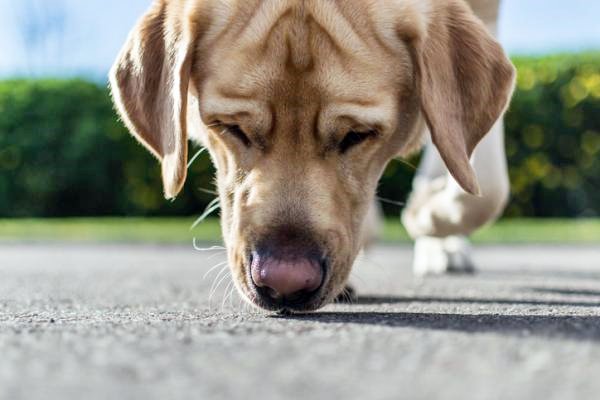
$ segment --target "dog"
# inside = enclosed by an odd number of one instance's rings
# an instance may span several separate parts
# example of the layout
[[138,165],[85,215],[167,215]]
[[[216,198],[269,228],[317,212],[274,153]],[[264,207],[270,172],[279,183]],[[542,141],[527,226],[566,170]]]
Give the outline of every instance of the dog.
[[[111,90],[118,112],[133,135],[161,162],[165,197],[174,198],[185,184],[189,139],[206,146],[215,165],[223,235],[234,283],[243,297],[258,308],[281,312],[306,312],[316,310],[332,301],[343,291],[357,254],[365,241],[365,221],[376,192],[377,183],[389,161],[419,151],[428,135],[464,198],[485,198],[470,160],[473,150],[504,114],[514,89],[515,71],[505,52],[464,0],[156,0],[131,33],[110,73]],[[415,237],[441,237],[456,233],[449,227],[459,225],[470,229],[489,217],[464,213],[457,215],[436,214],[429,226],[414,222],[422,215],[414,211],[417,204],[437,212],[437,198],[433,189],[415,192],[404,219]]]

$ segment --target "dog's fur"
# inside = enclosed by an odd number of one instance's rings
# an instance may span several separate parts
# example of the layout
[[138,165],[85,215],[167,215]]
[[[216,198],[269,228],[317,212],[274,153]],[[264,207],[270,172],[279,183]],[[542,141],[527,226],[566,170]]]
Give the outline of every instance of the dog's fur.
[[[503,51],[463,0],[157,0],[132,32],[111,73],[111,88],[120,113],[131,132],[161,161],[166,198],[176,197],[185,182],[189,139],[195,139],[208,148],[217,169],[217,182],[221,202],[223,234],[235,283],[247,299],[262,306],[250,282],[248,254],[258,242],[292,230],[321,245],[328,259],[329,272],[318,297],[304,308],[315,309],[332,300],[342,290],[361,245],[363,221],[373,199],[379,178],[388,162],[397,155],[405,156],[421,147],[425,123],[449,171],[465,191],[477,196],[480,190],[469,160],[474,148],[506,109],[514,84],[515,70]],[[341,144],[349,132],[359,132],[363,141],[352,141]]]

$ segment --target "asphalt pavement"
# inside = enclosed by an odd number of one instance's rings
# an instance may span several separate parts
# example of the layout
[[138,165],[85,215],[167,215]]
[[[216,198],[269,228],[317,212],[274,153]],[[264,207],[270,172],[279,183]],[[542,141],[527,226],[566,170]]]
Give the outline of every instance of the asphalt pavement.
[[380,246],[361,257],[352,280],[359,296],[353,304],[336,304],[308,316],[282,317],[250,309],[232,292],[228,272],[220,273],[223,251],[197,251],[191,246],[24,244],[1,244],[0,249],[0,399],[263,399],[528,399],[598,399],[600,395],[600,246],[490,246],[478,248],[475,257],[481,271],[473,277],[457,276],[416,279],[410,273],[411,248],[404,246]]

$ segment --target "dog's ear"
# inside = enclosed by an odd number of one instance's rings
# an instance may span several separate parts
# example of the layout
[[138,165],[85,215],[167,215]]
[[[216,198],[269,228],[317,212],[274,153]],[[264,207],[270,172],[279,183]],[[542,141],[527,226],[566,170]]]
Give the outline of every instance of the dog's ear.
[[162,0],[156,0],[152,6],[130,34],[110,73],[110,83],[114,101],[123,120],[133,135],[151,152],[159,159],[162,165],[162,175],[165,197],[174,198],[181,190],[185,181],[187,172],[187,155],[188,151],[186,118],[188,91],[192,60],[192,44],[195,35],[181,18],[180,13],[170,10],[169,2]]
[[472,194],[479,194],[479,187],[476,176],[469,162],[470,157],[475,147],[490,130],[506,109],[514,88],[515,70],[499,43],[492,36],[463,0],[434,1],[429,2],[430,6],[426,13],[425,34],[414,39],[417,75],[420,85],[422,110],[431,133],[432,139],[451,174],[464,190]]

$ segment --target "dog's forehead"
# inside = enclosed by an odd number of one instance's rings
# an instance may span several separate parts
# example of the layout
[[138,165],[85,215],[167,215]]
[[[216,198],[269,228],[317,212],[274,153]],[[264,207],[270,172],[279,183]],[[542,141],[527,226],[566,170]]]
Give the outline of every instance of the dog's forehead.
[[[310,72],[320,68],[330,71],[338,64],[348,63],[352,59],[362,60],[364,64],[373,53],[373,49],[365,39],[370,37],[364,28],[366,15],[345,15],[342,8],[334,1],[317,2],[294,0],[261,1],[251,0],[231,6],[229,2],[218,2],[213,10],[211,26],[204,38],[204,43],[212,43],[210,56],[220,69],[225,65],[229,64],[244,68],[247,75],[252,75],[252,68],[260,69],[263,76],[280,79],[286,72],[297,78],[303,72]],[[257,80],[254,75],[251,79],[254,83],[265,83],[262,79]]]
[[436,0],[282,0],[197,0],[190,2],[196,7],[188,7],[185,13],[193,19],[199,14],[207,15],[211,25],[202,29],[207,42],[213,42],[225,33],[234,33],[240,45],[260,45],[268,40],[275,27],[281,24],[282,20],[300,22],[300,26],[306,23],[314,23],[346,50],[359,50],[357,44],[361,42],[360,36],[373,35],[387,41],[398,34],[414,36],[425,33],[431,14],[434,13]]
[[[344,8],[335,0],[321,1],[299,0],[252,0],[236,1],[214,0],[209,2],[211,25],[206,34],[209,40],[222,33],[236,27],[241,28],[236,33],[244,44],[258,44],[267,40],[274,28],[284,20],[288,21],[293,20],[305,22],[309,20],[315,20],[331,34],[333,25],[340,31],[348,28],[348,20],[343,20]],[[366,9],[363,3],[352,0],[346,0],[343,4],[351,3],[362,9]],[[360,14],[355,6],[352,18],[356,19]],[[347,13],[345,17],[351,17]]]
[[[397,57],[402,48],[398,40],[388,40],[395,28],[391,22],[386,22],[385,8],[373,6],[377,1],[366,2],[353,0],[339,1],[283,0],[249,0],[244,2],[228,1],[216,1],[212,14],[212,21],[203,43],[211,50],[204,53],[207,60],[203,65],[208,67],[209,73],[208,91],[215,97],[227,98],[245,106],[258,100],[296,105],[316,100],[352,104],[358,107],[374,107],[385,102],[388,107],[391,82],[403,73]],[[229,100],[227,107],[235,107],[234,102]]]

